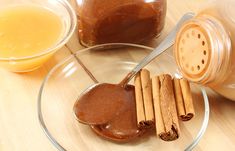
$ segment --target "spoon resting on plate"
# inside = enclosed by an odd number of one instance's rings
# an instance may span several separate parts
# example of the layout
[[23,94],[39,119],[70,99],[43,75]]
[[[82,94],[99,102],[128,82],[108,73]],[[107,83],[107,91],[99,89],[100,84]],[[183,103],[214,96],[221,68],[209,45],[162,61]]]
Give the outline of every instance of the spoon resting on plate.
[[[103,125],[109,123],[109,127],[112,126],[116,128],[115,131],[121,130],[125,130],[126,134],[124,135],[134,135],[132,136],[138,135],[139,131],[136,122],[135,104],[132,102],[135,102],[134,93],[134,86],[128,85],[128,82],[145,66],[155,58],[174,44],[176,34],[179,29],[184,22],[190,19],[194,16],[192,13],[186,13],[180,20],[174,28],[160,44],[147,56],[130,72],[124,78],[119,84],[99,83],[94,84],[83,92],[82,92],[80,96],[74,105],[74,112],[77,120],[82,123],[90,125]],[[124,121],[125,125],[115,122],[115,118],[116,119],[121,116]],[[132,118],[131,120],[128,118]]]

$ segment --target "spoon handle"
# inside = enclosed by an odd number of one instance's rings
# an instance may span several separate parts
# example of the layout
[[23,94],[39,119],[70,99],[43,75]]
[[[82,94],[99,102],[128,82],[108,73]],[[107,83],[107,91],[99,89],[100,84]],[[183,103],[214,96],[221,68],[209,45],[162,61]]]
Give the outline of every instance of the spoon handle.
[[195,15],[192,13],[186,13],[179,21],[175,27],[173,29],[167,36],[158,46],[157,48],[156,48],[147,56],[133,69],[121,83],[121,84],[126,85],[138,72],[150,62],[156,57],[173,45],[175,41],[175,39],[177,32],[183,23],[188,20],[192,18]]

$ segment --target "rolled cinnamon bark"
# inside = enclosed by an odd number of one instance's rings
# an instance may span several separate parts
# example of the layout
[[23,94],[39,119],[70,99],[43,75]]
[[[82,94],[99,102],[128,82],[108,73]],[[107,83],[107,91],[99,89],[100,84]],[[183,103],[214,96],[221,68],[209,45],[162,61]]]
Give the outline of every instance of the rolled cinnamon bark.
[[[156,113],[161,114],[161,116],[159,115],[156,116],[156,121],[162,119],[159,117],[162,117],[163,124],[160,121],[157,125],[156,123],[157,134],[161,139],[166,141],[170,141],[174,140],[178,138],[180,134],[180,132],[177,114],[175,100],[174,96],[172,80],[171,76],[167,74],[164,74],[159,76],[159,83],[154,81],[157,81],[156,78],[153,81],[154,100],[155,108],[154,106],[155,112]],[[162,124],[164,127],[163,129]],[[159,104],[161,105],[156,105]]]
[[154,127],[154,115],[152,99],[152,93],[151,84],[150,73],[148,70],[144,69],[142,69],[136,76],[134,81],[135,87],[136,106],[137,118],[138,127],[141,128],[150,128]]
[[156,132],[157,136],[159,136],[165,133],[165,129],[163,120],[161,111],[160,102],[160,82],[158,76],[156,76],[152,78],[152,86],[153,100],[154,108],[155,118],[155,122]]
[[176,103],[178,115],[179,117],[179,119],[183,120],[183,121],[187,119],[187,117],[185,113],[185,110],[183,98],[180,84],[180,79],[174,78],[174,91]]
[[180,79],[180,85],[182,93],[184,104],[185,114],[186,115],[182,116],[182,120],[185,121],[187,121],[191,119],[195,114],[193,103],[192,95],[189,83],[186,79]]
[[187,80],[183,79],[180,79],[174,78],[174,89],[176,102],[178,115],[180,120],[184,121],[188,121],[189,120],[193,117],[195,113],[194,110],[192,97],[191,93],[190,86]]
[[137,119],[138,127],[140,128],[144,128],[145,126],[145,115],[144,106],[143,97],[141,83],[140,73],[136,73],[138,74],[136,75],[134,80],[135,90],[135,95],[136,105]]
[[153,109],[152,92],[152,88],[150,76],[150,72],[146,69],[142,69],[140,73],[142,89],[143,97],[144,106],[145,114],[145,123],[146,127],[154,127],[154,113]]

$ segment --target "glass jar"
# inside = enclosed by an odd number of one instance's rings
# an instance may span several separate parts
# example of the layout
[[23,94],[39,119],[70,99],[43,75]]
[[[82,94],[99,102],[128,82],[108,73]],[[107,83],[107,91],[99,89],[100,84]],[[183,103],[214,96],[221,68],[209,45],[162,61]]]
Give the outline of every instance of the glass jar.
[[163,29],[166,12],[166,0],[77,0],[78,29],[78,32],[80,43],[85,46],[90,46],[98,44],[107,43],[121,42],[134,43],[142,43],[147,41],[159,35],[162,29]]
[[207,7],[201,11],[192,19],[188,21],[182,26],[177,35],[174,48],[174,55],[180,71],[184,77],[193,82],[195,82],[209,87],[220,94],[232,100],[235,100],[235,8],[235,0],[226,0],[222,1],[218,0],[212,3]]

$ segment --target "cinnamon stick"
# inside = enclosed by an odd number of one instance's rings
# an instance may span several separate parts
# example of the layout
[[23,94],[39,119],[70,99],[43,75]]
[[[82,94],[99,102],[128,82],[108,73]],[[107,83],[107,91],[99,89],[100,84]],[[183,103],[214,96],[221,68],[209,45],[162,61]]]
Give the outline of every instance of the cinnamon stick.
[[178,114],[180,119],[183,121],[187,121],[191,119],[194,115],[195,114],[193,104],[191,92],[189,82],[187,80],[183,79],[178,79],[174,78],[174,89],[176,102]]
[[195,114],[193,103],[192,95],[189,83],[186,79],[180,79],[180,85],[182,93],[184,104],[185,112],[185,116],[181,119],[185,121],[186,121],[191,119]]
[[150,73],[148,70],[144,69],[142,69],[136,76],[134,81],[135,87],[136,108],[137,115],[137,119],[138,127],[141,128],[150,128],[154,126],[154,115],[152,99],[152,91],[151,86]]
[[155,118],[155,122],[156,132],[157,136],[159,136],[165,133],[165,129],[163,120],[161,111],[160,102],[160,82],[158,76],[156,76],[152,78],[152,86],[153,100],[154,108]]
[[161,112],[161,115],[164,126],[164,132],[162,127],[157,127],[157,133],[161,139],[166,141],[170,141],[174,140],[178,138],[180,134],[180,132],[177,114],[175,100],[174,96],[172,80],[171,76],[167,74],[164,74],[159,76],[159,89],[160,95],[154,95],[156,101],[157,98],[158,99],[160,100],[155,103],[160,103],[160,108],[161,111],[156,111],[160,109],[155,108],[155,112]]
[[183,120],[184,122],[187,118],[188,120],[188,117],[185,113],[184,101],[183,99],[180,83],[180,79],[174,78],[174,91],[176,103],[178,113],[179,119]]
[[146,127],[153,127],[154,125],[154,113],[153,109],[152,94],[152,88],[150,76],[150,72],[146,69],[142,69],[140,72],[141,82],[143,97],[144,106],[145,116],[145,123]]
[[135,90],[135,95],[136,105],[137,119],[138,127],[140,128],[144,128],[145,126],[145,118],[144,105],[142,91],[141,82],[140,73],[136,73],[138,74],[136,75],[134,80]]

